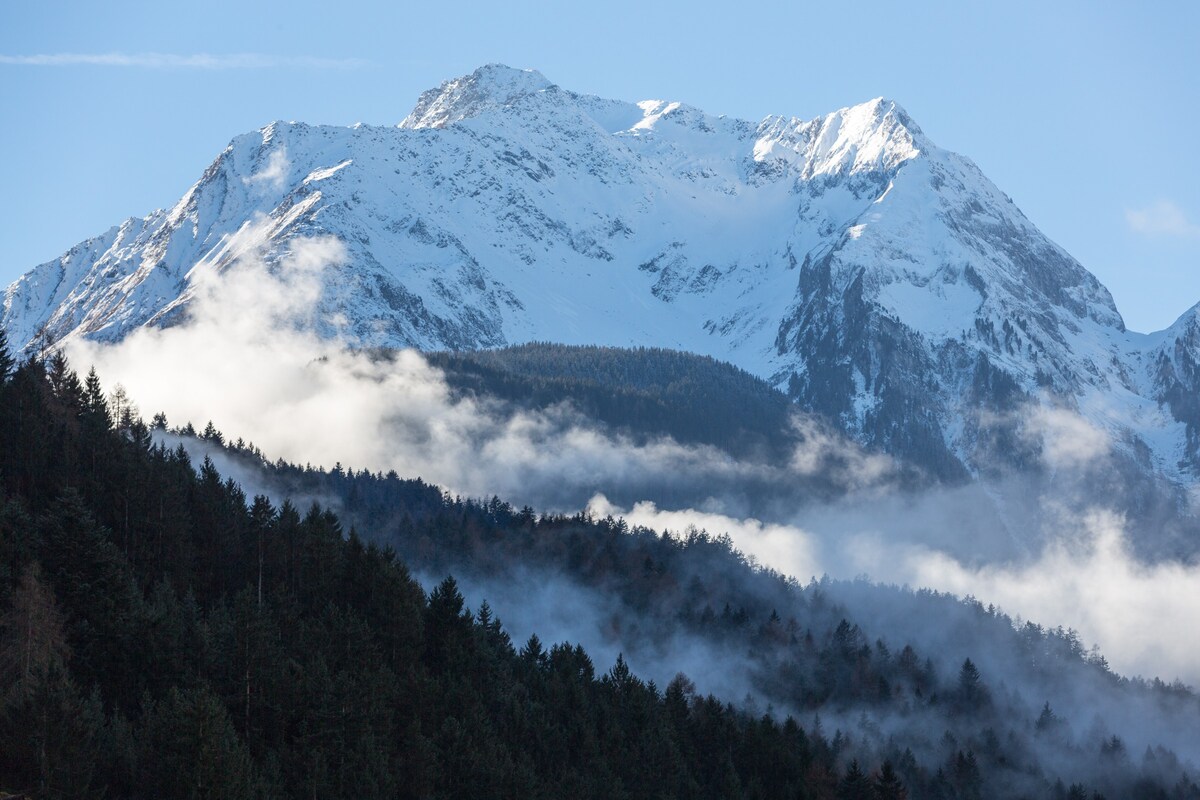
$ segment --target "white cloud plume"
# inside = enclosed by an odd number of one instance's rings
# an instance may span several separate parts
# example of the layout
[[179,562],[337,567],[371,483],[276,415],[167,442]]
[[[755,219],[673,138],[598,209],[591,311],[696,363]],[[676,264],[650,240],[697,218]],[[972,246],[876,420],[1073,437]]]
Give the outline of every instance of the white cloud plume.
[[961,595],[972,594],[1016,614],[1048,624],[1077,628],[1086,641],[1095,642],[1119,672],[1182,678],[1192,684],[1200,684],[1200,641],[1187,634],[1200,612],[1200,567],[1169,561],[1148,565],[1139,563],[1129,551],[1125,521],[1107,511],[1095,510],[1064,521],[1066,528],[1032,563],[970,567],[941,553],[913,549],[906,554],[885,556],[900,576],[913,585],[930,586]]
[[849,488],[865,488],[873,486],[887,485],[897,466],[893,459],[882,454],[848,447],[846,440],[818,427],[810,418],[797,416],[792,419],[792,426],[800,436],[802,443],[793,452],[789,461],[789,468],[799,475],[813,476],[828,472],[832,468],[837,469],[839,482]]
[[1093,425],[1080,415],[1067,409],[1040,405],[1024,410],[1022,435],[1029,443],[1040,444],[1043,463],[1053,469],[1085,468],[1107,455],[1110,450],[1110,441],[1107,434]]
[[693,510],[664,510],[651,501],[638,502],[631,509],[622,509],[612,503],[602,494],[596,494],[588,504],[587,511],[598,517],[623,517],[632,525],[683,535],[694,529],[707,531],[715,535],[728,534],[738,548],[762,565],[780,569],[779,565],[787,565],[786,573],[803,580],[821,575],[825,569],[821,566],[820,547],[816,537],[795,526],[766,522],[752,518],[741,519],[720,513]]
[[599,488],[613,486],[722,484],[769,475],[769,467],[738,461],[717,448],[684,446],[667,438],[638,443],[599,430],[566,405],[537,412],[512,410],[484,399],[454,396],[441,373],[415,351],[402,351],[387,359],[352,350],[316,334],[323,321],[315,317],[325,282],[337,281],[337,267],[346,257],[343,243],[331,237],[272,240],[276,222],[265,219],[246,226],[192,271],[193,285],[186,296],[187,321],[164,328],[141,328],[116,346],[74,340],[66,345],[73,363],[95,366],[107,381],[120,381],[147,411],[165,411],[170,421],[203,425],[209,418],[226,433],[248,437],[272,456],[298,463],[350,466],[417,476],[467,496],[501,495],[513,501],[547,504],[580,502]]
[[1183,209],[1173,202],[1165,199],[1158,201],[1143,209],[1128,209],[1125,213],[1127,223],[1133,232],[1153,236],[1171,236],[1189,238],[1200,238],[1200,225],[1191,221]]
[[767,524],[754,519],[739,519],[692,509],[665,510],[647,502],[623,510],[598,495],[588,507],[594,514],[624,516],[631,524],[681,533],[693,528],[729,535],[735,547],[760,563],[802,580],[825,574],[846,578],[863,574],[876,582],[934,589],[993,603],[1006,612],[1051,627],[1075,628],[1085,643],[1096,644],[1119,673],[1182,679],[1200,685],[1200,640],[1187,634],[1200,614],[1200,566],[1169,562],[1142,565],[1128,550],[1129,535],[1124,520],[1108,511],[1092,509],[1077,513],[1047,509],[1046,514],[1056,515],[1056,534],[1033,558],[980,564],[912,540],[893,537],[894,509],[885,506],[874,520],[866,515],[851,525],[832,524],[828,518],[801,525]]
[[243,182],[248,185],[265,185],[278,190],[283,186],[291,165],[287,155],[286,146],[281,146],[270,153],[267,163],[261,170],[249,176],[243,178]]
[[139,53],[110,52],[106,53],[61,53],[18,55],[0,53],[0,64],[20,66],[93,66],[159,69],[191,69],[214,70],[292,68],[317,69],[350,69],[362,67],[367,63],[360,58],[331,58],[308,56],[282,56],[258,53],[214,54],[203,53],[180,54],[149,52]]

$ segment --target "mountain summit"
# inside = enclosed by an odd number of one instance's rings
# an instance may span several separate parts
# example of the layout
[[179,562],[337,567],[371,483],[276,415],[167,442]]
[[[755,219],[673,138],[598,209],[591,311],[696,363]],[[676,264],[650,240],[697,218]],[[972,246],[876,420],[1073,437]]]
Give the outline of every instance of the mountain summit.
[[491,64],[424,93],[397,127],[331,127],[279,122],[235,138],[173,208],[127,221],[32,270],[4,292],[4,321],[14,342],[24,346],[71,337],[116,341],[140,327],[185,321],[199,270],[235,268],[250,229],[269,263],[281,257],[295,238],[328,233],[344,242],[348,260],[328,268],[310,320],[320,334],[367,346],[467,349],[531,341],[679,348],[727,360],[773,382],[803,406],[825,414],[858,440],[913,461],[943,479],[961,479],[1024,451],[996,444],[1021,433],[1004,427],[1020,408],[1070,409],[1109,433],[1131,465],[1184,486],[1194,482],[1200,438],[1200,340],[1194,314],[1149,337],[1127,332],[1107,290],[1072,257],[1044,236],[970,160],[936,147],[898,104],[881,98],[808,120],[775,116],[756,122],[713,116],[679,102],[608,100],[561,89],[536,72]]
[[464,77],[447,81],[437,88],[424,92],[411,113],[401,122],[399,127],[412,129],[427,128],[442,128],[490,109],[509,105],[527,96],[554,87],[536,70],[519,70],[499,64],[489,64]]

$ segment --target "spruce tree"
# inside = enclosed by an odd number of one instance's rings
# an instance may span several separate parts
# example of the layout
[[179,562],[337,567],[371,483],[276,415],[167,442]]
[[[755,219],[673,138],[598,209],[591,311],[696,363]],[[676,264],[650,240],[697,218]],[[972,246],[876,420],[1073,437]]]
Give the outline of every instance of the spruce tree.
[[958,699],[962,709],[969,712],[976,711],[988,703],[989,695],[986,687],[983,683],[979,671],[970,658],[966,658],[961,668],[958,681]]
[[873,800],[874,794],[871,782],[858,763],[857,758],[850,762],[845,773],[837,786],[837,800]]
[[99,378],[93,366],[89,371],[84,383],[84,394],[85,408],[89,418],[96,424],[111,427],[108,404],[105,398]]
[[907,790],[897,774],[890,760],[885,760],[874,783],[875,793],[877,800],[907,800]]
[[65,354],[60,350],[54,353],[46,364],[46,373],[53,395],[72,413],[78,415],[84,410],[84,394],[82,386],[75,371],[71,369]]
[[12,595],[10,607],[0,617],[0,706],[27,699],[33,692],[40,678],[65,665],[69,654],[63,616],[55,601],[54,595],[43,579],[40,565],[35,561],[26,566]]
[[139,760],[140,783],[152,796],[178,798],[250,797],[255,783],[252,762],[232,723],[227,709],[214,694],[203,686],[181,692],[173,688],[165,700],[154,707],[147,720],[142,756]]
[[0,385],[6,384],[11,376],[15,368],[15,360],[10,350],[7,333],[4,327],[0,324]]

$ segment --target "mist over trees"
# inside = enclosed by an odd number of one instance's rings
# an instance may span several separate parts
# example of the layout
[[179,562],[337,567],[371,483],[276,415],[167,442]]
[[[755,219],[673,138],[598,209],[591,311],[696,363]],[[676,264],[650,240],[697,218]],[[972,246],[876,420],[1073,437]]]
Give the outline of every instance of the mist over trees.
[[[568,407],[588,427],[641,448],[666,439],[690,448],[716,448],[713,457],[732,458],[747,467],[737,478],[721,480],[719,490],[725,505],[761,511],[767,507],[834,499],[863,484],[912,489],[930,484],[932,478],[917,469],[875,454],[869,479],[855,460],[868,458],[859,447],[835,431],[822,417],[805,413],[772,385],[726,362],[686,352],[650,347],[630,348],[565,345],[538,342],[487,350],[424,353],[423,358],[440,372],[456,397],[484,398],[496,414],[541,413]],[[609,480],[603,489],[616,502],[634,502],[650,496],[682,505],[702,503],[716,491],[712,479],[689,481],[681,476],[642,475],[635,486]],[[796,464],[798,451],[811,463]],[[392,358],[390,351],[377,351],[378,358]]]
[[459,392],[471,392],[537,408],[568,401],[591,419],[637,437],[669,435],[681,443],[714,445],[738,457],[760,457],[777,463],[786,462],[799,438],[789,423],[797,408],[780,392],[765,381],[713,358],[658,348],[622,348],[534,343],[493,350],[426,353],[428,363],[443,370],[450,385]]
[[[296,505],[285,497],[249,496],[210,461],[194,464],[183,447],[163,447],[127,397],[106,396],[94,371],[81,379],[62,358],[16,364],[0,349],[0,790],[37,796],[188,797],[983,797],[1200,796],[1174,726],[1193,731],[1198,699],[1183,687],[1120,679],[1068,632],[1016,625],[997,611],[940,595],[827,581],[804,585],[750,563],[725,538],[694,531],[669,535],[590,515],[547,515],[503,502],[450,497],[421,481],[342,469],[325,471],[268,463],[210,425],[199,435],[268,479],[325,502]],[[540,610],[505,599],[467,603],[468,590],[503,593],[519,577],[534,578],[579,618],[581,636],[631,649],[599,662],[590,644],[556,643],[537,637]],[[921,617],[904,630],[882,628],[860,608],[907,607]],[[711,689],[695,681],[701,661],[714,662],[727,681]],[[533,631],[514,643],[504,619],[511,617]],[[1080,720],[1080,693],[1087,694],[1096,719]],[[438,576],[423,590],[413,574]]]
[[[587,514],[543,515],[499,501],[451,498],[420,482],[341,469],[329,472],[276,465],[269,471],[275,480],[293,485],[298,493],[328,497],[361,530],[385,531],[385,542],[426,575],[455,574],[474,597],[488,598],[518,629],[536,631],[539,625],[568,631],[596,653],[619,644],[631,664],[665,681],[680,668],[707,690],[750,707],[813,722],[866,764],[896,761],[906,749],[931,780],[961,751],[989,782],[992,796],[1039,796],[1050,775],[1094,786],[1112,773],[1101,759],[1104,743],[1117,736],[1131,753],[1164,753],[1165,764],[1195,757],[1193,729],[1200,703],[1184,686],[1113,675],[1102,655],[1085,647],[1076,632],[1011,619],[996,608],[932,592],[826,579],[804,585],[749,562],[723,537],[695,531],[666,534]],[[1040,737],[1037,721],[1049,702],[1060,725],[1054,737]],[[1125,763],[1121,786],[1129,786],[1136,759]]]

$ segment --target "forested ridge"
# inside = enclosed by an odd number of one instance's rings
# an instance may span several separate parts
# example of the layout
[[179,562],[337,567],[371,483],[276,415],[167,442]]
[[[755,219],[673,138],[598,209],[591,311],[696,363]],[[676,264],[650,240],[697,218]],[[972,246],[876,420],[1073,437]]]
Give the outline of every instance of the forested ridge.
[[770,384],[731,365],[709,357],[659,348],[627,348],[532,343],[490,350],[427,353],[426,361],[442,370],[453,389],[539,407],[570,400],[589,418],[636,436],[669,435],[682,443],[715,445],[737,456],[786,460],[798,436],[788,423],[798,408]]
[[[81,380],[61,356],[15,364],[0,346],[0,791],[39,797],[684,797],[843,798],[1040,796],[1197,797],[1200,793],[1168,750],[1127,753],[1119,735],[1105,731],[1097,746],[1065,729],[1049,704],[1026,719],[1004,719],[1018,702],[967,658],[950,673],[914,649],[871,640],[818,585],[804,587],[749,565],[723,540],[698,532],[675,537],[627,527],[620,520],[540,515],[502,502],[454,499],[420,482],[387,476],[262,464],[263,470],[327,494],[358,528],[350,531],[330,508],[248,496],[207,461],[195,466],[183,447],[164,447],[122,394],[106,396],[94,371]],[[745,661],[764,697],[787,699],[774,709],[703,695],[682,674],[661,687],[638,677],[624,659],[597,665],[579,645],[513,641],[486,604],[469,611],[453,577],[425,594],[400,556],[424,572],[462,568],[484,577],[483,563],[561,570],[575,581],[618,593],[634,627],[640,605],[651,637],[668,618],[695,635],[761,654]],[[821,725],[816,715],[870,707],[947,721],[933,746],[882,732],[874,739]],[[1026,638],[1048,671],[1070,662],[1117,683],[1063,636],[1036,628]],[[1044,769],[1031,746],[1096,763],[1088,786]],[[1156,684],[1126,687],[1194,710],[1196,698],[1184,689]],[[252,447],[230,447],[211,426],[206,438],[238,455],[258,457]]]
[[[493,418],[501,419],[520,412],[535,412],[540,418],[571,419],[580,426],[637,446],[656,445],[668,440],[705,453],[714,463],[733,457],[743,468],[736,480],[722,480],[719,491],[751,513],[837,499],[866,482],[912,491],[935,483],[935,477],[916,467],[864,449],[841,433],[830,420],[801,407],[767,382],[733,365],[707,356],[656,347],[629,348],[535,342],[503,348],[423,354],[456,397],[480,398]],[[681,506],[702,504],[718,490],[709,480],[667,482],[661,474],[633,488],[613,481],[603,489],[615,502],[635,502],[649,497]],[[395,351],[376,350],[375,358],[395,358]],[[870,470],[860,466],[870,460]]]

